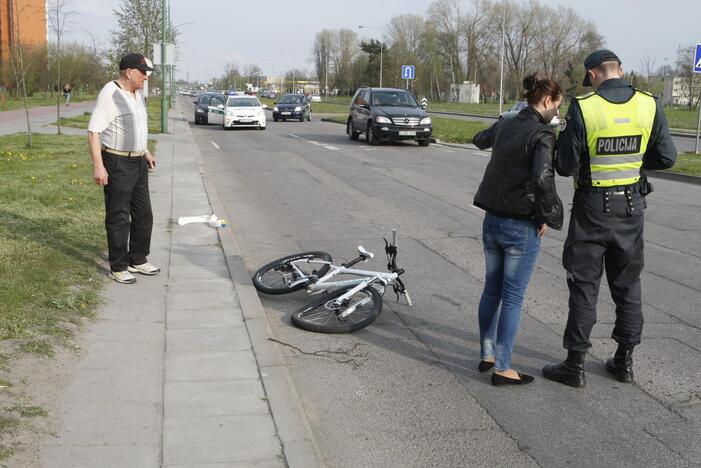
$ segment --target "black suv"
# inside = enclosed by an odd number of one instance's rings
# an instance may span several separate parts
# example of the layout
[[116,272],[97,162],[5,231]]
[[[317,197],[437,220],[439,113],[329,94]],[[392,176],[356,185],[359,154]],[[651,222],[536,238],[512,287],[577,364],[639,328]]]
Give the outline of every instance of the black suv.
[[431,119],[412,94],[405,90],[388,88],[372,88],[364,87],[357,90],[351,103],[347,123],[347,134],[351,140],[357,140],[360,133],[365,133],[367,141],[372,145],[376,145],[383,141],[414,140],[421,146],[429,146],[432,132]]

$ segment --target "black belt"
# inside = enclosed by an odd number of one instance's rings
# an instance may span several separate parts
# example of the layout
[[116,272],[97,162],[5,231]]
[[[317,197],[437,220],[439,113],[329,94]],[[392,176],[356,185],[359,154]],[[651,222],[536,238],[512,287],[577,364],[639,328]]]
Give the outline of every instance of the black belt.
[[577,188],[576,190],[585,193],[591,193],[624,192],[629,191],[632,193],[642,193],[642,184],[638,182],[630,185],[624,186],[599,187],[587,186],[582,186]]

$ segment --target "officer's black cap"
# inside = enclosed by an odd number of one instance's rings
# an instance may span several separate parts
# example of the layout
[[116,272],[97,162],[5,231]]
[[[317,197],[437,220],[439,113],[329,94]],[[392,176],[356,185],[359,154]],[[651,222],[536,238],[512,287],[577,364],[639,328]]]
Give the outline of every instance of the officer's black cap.
[[119,69],[122,70],[133,68],[134,69],[138,69],[145,72],[154,70],[149,65],[144,55],[136,53],[129,53],[121,58],[119,65]]
[[[594,52],[587,56],[584,62],[585,69],[588,70],[595,68],[601,65],[602,63],[612,61],[617,61],[620,66],[621,62],[615,53],[609,50],[603,49]],[[588,75],[585,71],[585,76],[583,82],[583,86],[591,86]]]

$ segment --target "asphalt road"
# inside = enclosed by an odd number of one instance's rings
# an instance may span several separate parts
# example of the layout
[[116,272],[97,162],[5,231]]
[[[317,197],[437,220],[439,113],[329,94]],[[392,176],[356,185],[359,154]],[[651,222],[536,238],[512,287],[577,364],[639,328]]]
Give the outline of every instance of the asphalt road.
[[[495,388],[476,369],[480,357],[476,311],[483,284],[484,264],[481,242],[482,211],[470,205],[490,155],[483,152],[432,145],[423,149],[412,143],[369,147],[364,140],[349,142],[341,125],[315,120],[310,123],[268,121],[268,129],[224,131],[219,126],[198,126],[194,134],[227,212],[226,216],[237,237],[250,272],[272,259],[301,250],[326,250],[339,262],[353,258],[358,243],[377,254],[367,266],[384,269],[383,240],[395,227],[399,230],[399,265],[408,271],[404,276],[415,306],[394,303],[392,292],[386,293],[383,313],[373,325],[352,335],[323,335],[298,330],[289,323],[290,313],[310,300],[303,292],[277,297],[261,297],[275,334],[285,344],[287,363],[327,465],[337,467],[590,466],[701,466],[701,301],[700,186],[657,179],[646,214],[646,269],[642,277],[646,323],[643,344],[635,350],[637,385],[622,385],[607,376],[603,363],[615,347],[610,337],[615,314],[606,285],[602,283],[598,322],[593,331],[594,346],[586,364],[588,387],[579,391],[540,378],[541,366],[564,358],[561,339],[567,312],[567,290],[560,259],[565,232],[547,231],[529,289],[520,333],[515,349],[513,367],[536,376],[536,381],[526,388]],[[558,186],[565,204],[572,198],[571,180],[559,179]]]

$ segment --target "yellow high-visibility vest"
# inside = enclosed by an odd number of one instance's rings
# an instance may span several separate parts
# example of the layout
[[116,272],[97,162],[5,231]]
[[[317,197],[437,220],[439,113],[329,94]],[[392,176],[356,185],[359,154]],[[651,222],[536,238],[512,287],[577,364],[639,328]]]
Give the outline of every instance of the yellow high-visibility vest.
[[618,104],[612,103],[595,93],[591,93],[576,98],[580,106],[585,126],[590,159],[591,181],[593,187],[603,187],[624,186],[636,183],[639,179],[643,156],[647,148],[656,111],[655,99],[646,92],[635,90],[633,97],[627,102]]

